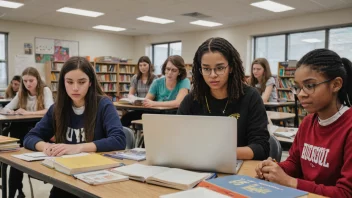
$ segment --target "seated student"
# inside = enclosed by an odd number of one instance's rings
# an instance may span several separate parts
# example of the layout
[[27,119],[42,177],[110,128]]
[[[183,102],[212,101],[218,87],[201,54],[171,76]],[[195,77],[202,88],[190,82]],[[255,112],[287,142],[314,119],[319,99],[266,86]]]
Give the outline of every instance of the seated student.
[[[66,154],[76,154],[82,152],[104,152],[125,149],[126,145],[125,135],[116,110],[112,103],[104,94],[98,82],[93,68],[85,57],[72,57],[65,62],[60,73],[57,97],[54,105],[52,105],[48,111],[38,124],[26,135],[24,142],[24,147],[31,150],[43,152],[49,156],[60,156]],[[69,193],[53,186],[49,197],[76,197]],[[48,143],[52,137],[55,137],[55,144]]]
[[329,197],[352,197],[352,109],[350,108],[352,96],[352,63],[347,59],[341,58],[333,51],[326,49],[317,49],[306,54],[297,64],[297,69],[295,73],[295,87],[292,88],[302,105],[310,114],[306,116],[300,126],[297,134],[290,150],[287,160],[278,164],[269,159],[262,162],[257,165],[256,170],[258,177],[283,185],[321,195]]
[[264,102],[277,102],[277,95],[275,79],[272,76],[270,68],[268,61],[264,58],[256,58],[252,63],[251,71],[250,84],[253,87],[257,88],[257,89],[261,95]]
[[[146,96],[153,81],[157,78],[153,73],[153,66],[148,56],[142,56],[138,61],[137,66],[138,64],[138,73],[132,77],[131,82],[130,90],[129,91],[129,95],[131,95],[143,98]],[[122,116],[121,121],[122,125],[128,127],[131,125],[131,121],[140,119],[142,114],[143,114],[143,111],[131,111]]]
[[20,87],[21,80],[21,76],[17,75],[15,75],[12,79],[10,84],[8,86],[5,92],[5,98],[8,99],[13,99],[16,95]]
[[[12,99],[10,103],[5,106],[1,111],[4,113],[17,113],[25,115],[41,114],[45,114],[49,108],[53,103],[53,99],[51,90],[47,87],[41,79],[39,72],[34,67],[27,67],[22,73],[22,82],[19,90],[16,96]],[[22,186],[23,172],[11,167],[10,171],[9,182],[9,197],[12,198],[15,196],[17,189],[19,192],[19,197],[25,196],[22,191],[23,185]],[[12,124],[9,130],[10,132],[10,136],[20,139],[20,144],[22,148],[23,142],[24,137],[29,130],[35,126],[36,122],[25,122],[18,124]]]
[[190,89],[190,82],[188,78],[187,79],[187,74],[184,61],[182,57],[177,55],[172,56],[168,57],[162,66],[162,74],[165,76],[155,80],[154,80],[150,88],[145,100],[143,104],[146,107],[173,107],[177,108],[188,93]]
[[[185,97],[178,110],[178,114],[186,115],[228,116],[237,118],[238,124],[237,159],[253,159],[258,160],[267,158],[269,154],[269,134],[267,128],[268,121],[265,108],[262,100],[256,90],[245,83],[245,79],[244,70],[240,56],[236,49],[226,40],[222,38],[210,38],[200,45],[195,55],[192,69],[194,86],[192,92]],[[216,137],[216,131],[213,136]]]

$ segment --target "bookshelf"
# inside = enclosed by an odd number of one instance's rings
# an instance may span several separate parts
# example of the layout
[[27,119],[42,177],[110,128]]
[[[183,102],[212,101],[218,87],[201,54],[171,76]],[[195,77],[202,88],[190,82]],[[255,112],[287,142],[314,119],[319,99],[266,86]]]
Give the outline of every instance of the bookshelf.
[[45,63],[46,83],[47,85],[51,90],[53,94],[53,97],[56,98],[58,86],[58,82],[61,69],[64,63],[63,61],[49,61]]
[[[122,94],[128,94],[129,91],[130,81],[132,77],[136,72],[136,64],[123,63],[109,62],[90,62],[94,68],[99,82],[103,91],[110,97],[112,101],[116,101],[124,95]],[[60,71],[64,63],[60,61],[50,61],[45,64],[46,76],[46,80],[48,87],[52,90],[54,98],[56,97],[58,83]]]
[[191,63],[186,63],[185,65],[187,74],[187,78],[189,79],[191,84],[192,84],[192,68],[193,64]]
[[[289,102],[294,102],[295,100],[294,95],[291,91],[291,87],[295,84],[294,81],[294,76],[296,69],[296,65],[297,61],[288,61],[286,62],[280,62],[279,61],[278,66],[277,89],[279,100],[285,100],[285,99]],[[307,114],[303,107],[300,106],[299,101],[298,104],[298,110],[299,124],[302,120]],[[294,107],[288,106],[284,107],[278,107],[277,110],[281,112],[284,112],[295,113]]]

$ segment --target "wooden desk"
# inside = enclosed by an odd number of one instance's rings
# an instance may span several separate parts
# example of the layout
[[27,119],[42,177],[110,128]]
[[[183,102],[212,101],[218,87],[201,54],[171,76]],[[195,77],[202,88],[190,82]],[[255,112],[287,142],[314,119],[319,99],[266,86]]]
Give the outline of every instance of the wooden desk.
[[10,103],[12,99],[0,99],[0,105],[4,106],[3,107],[9,103]]
[[[64,189],[67,191],[80,197],[105,197],[103,198],[127,197],[131,198],[138,197],[158,197],[162,195],[180,191],[178,190],[144,183],[131,180],[122,182],[93,186],[85,183],[70,176],[61,173],[40,164],[42,162],[28,162],[12,157],[12,155],[26,153],[31,151],[22,148],[20,151],[7,153],[0,153],[0,160],[3,164],[2,173],[3,173],[2,182],[3,182],[2,197],[6,197],[7,189],[7,183],[6,166],[9,165],[14,167],[36,178],[52,184],[57,187]],[[247,175],[253,177],[256,175],[254,169],[258,162],[259,161],[245,161],[240,169],[238,174],[243,175]],[[118,160],[114,160],[129,164],[136,163],[135,161],[127,160]],[[307,196],[303,196],[308,198],[322,197],[311,193]],[[224,176],[224,174],[220,174],[219,176]],[[145,164],[145,161],[141,162]]]
[[290,119],[293,119],[295,116],[295,114],[291,113],[280,112],[270,111],[266,111],[269,118],[273,121],[286,121]]
[[117,102],[115,102],[113,103],[117,110],[135,110],[146,111],[159,113],[164,114],[169,113],[173,113],[173,114],[178,111],[176,110],[179,108],[162,107],[147,107],[124,104],[121,104]]
[[[25,122],[38,121],[45,115],[1,115],[0,113],[0,127],[3,123],[8,122]],[[1,126],[0,128],[0,134],[2,134],[2,127]]]

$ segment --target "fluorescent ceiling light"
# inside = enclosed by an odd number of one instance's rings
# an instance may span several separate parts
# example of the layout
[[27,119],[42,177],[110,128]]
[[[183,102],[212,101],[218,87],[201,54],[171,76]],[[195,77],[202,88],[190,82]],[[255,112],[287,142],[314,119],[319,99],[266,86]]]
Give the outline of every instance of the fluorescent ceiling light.
[[312,43],[318,43],[323,41],[315,38],[310,38],[312,39],[304,39],[301,41],[305,42]]
[[175,22],[176,21],[166,19],[153,17],[149,16],[142,16],[144,17],[140,17],[136,19],[139,20],[149,22],[162,24],[166,24]]
[[74,8],[66,7],[65,7],[58,9],[57,12],[60,12],[72,14],[85,16],[90,17],[97,17],[103,15],[104,15],[104,13],[91,11],[87,10],[78,9]]
[[250,5],[267,10],[274,12],[282,12],[295,9],[295,8],[278,3],[268,0],[264,1],[263,1],[250,4]]
[[99,25],[95,26],[92,28],[104,30],[114,31],[118,32],[119,31],[124,31],[127,29],[125,28],[116,27],[110,26],[102,25]]
[[18,8],[24,5],[23,3],[12,2],[3,0],[0,0],[0,7],[13,8]]
[[202,20],[199,20],[195,21],[189,23],[191,24],[198,25],[202,26],[213,27],[224,25],[223,24],[209,21]]

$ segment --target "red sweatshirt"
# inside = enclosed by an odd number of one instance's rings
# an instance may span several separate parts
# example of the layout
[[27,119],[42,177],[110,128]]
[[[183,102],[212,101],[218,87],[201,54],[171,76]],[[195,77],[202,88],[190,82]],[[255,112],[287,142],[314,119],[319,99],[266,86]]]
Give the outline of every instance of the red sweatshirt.
[[298,189],[330,197],[344,198],[345,197],[352,197],[352,108],[350,108],[334,122],[327,126],[319,126],[317,114],[308,115],[303,121],[300,126],[297,134],[290,150],[287,160],[279,164],[287,174],[298,179]]

